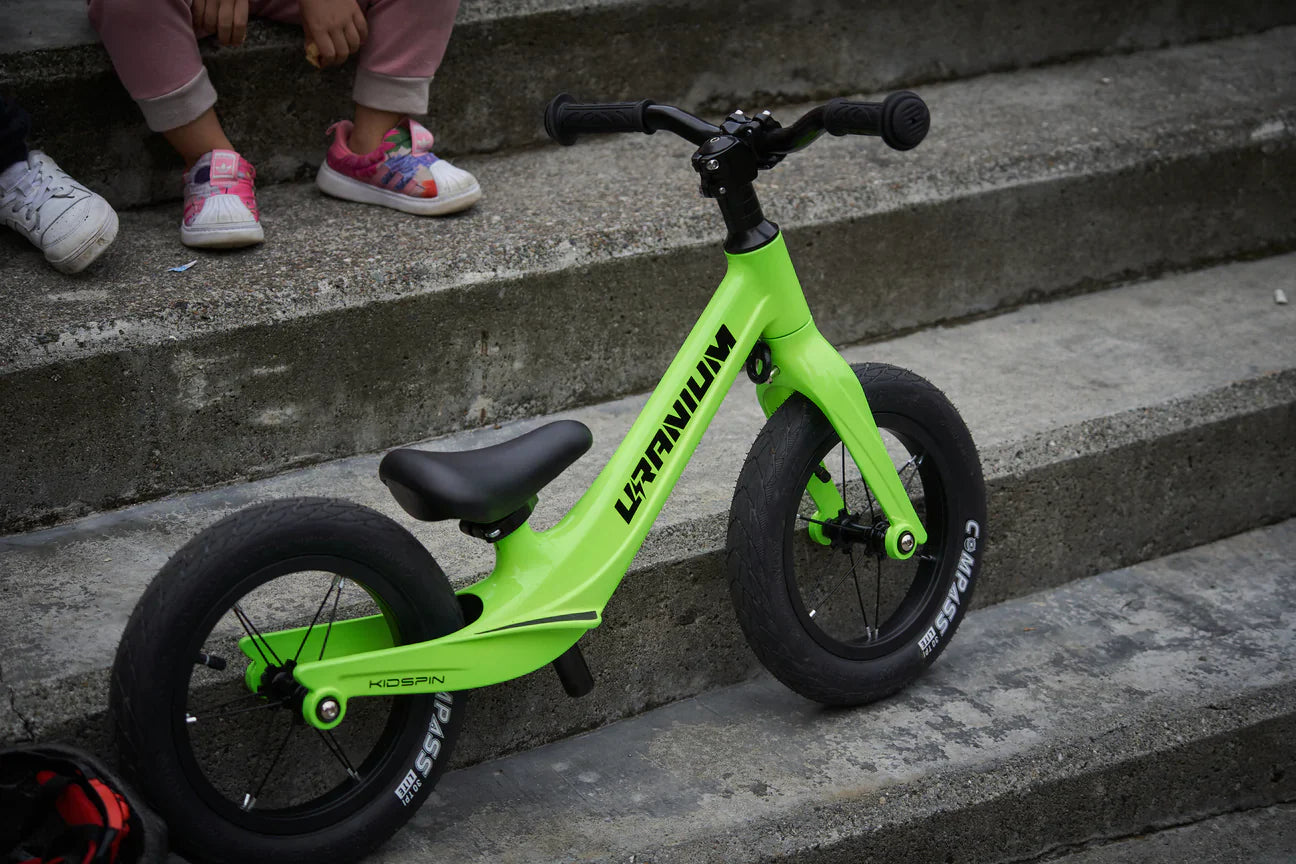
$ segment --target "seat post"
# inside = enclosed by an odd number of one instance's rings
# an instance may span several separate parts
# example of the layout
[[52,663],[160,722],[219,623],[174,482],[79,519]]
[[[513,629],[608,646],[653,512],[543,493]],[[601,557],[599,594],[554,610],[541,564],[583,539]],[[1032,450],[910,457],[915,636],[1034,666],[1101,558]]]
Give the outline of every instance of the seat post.
[[525,524],[538,502],[538,497],[533,496],[528,502],[512,513],[499,520],[489,523],[477,523],[462,519],[459,524],[460,529],[463,533],[491,543],[497,542],[510,534]]

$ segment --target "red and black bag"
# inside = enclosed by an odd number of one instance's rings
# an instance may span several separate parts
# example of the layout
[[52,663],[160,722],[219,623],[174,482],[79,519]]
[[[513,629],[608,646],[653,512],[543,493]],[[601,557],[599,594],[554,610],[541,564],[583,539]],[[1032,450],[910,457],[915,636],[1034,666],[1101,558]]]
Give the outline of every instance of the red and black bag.
[[165,826],[118,777],[88,753],[63,745],[36,745],[0,749],[0,857],[3,864],[116,864],[120,862],[162,862],[166,848]]

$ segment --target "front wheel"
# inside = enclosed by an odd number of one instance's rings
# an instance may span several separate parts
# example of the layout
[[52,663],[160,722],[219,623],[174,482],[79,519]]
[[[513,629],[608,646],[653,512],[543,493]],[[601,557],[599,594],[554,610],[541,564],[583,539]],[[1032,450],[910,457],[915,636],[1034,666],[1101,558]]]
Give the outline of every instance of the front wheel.
[[[301,709],[304,693],[291,674],[295,664],[338,655],[346,621],[369,617],[397,644],[424,641],[458,630],[463,616],[444,574],[417,540],[400,525],[367,508],[336,500],[309,498],[277,501],[248,508],[211,526],[177,552],[149,585],[127,624],[114,664],[109,701],[123,763],[167,821],[174,843],[192,860],[204,862],[307,862],[356,860],[385,840],[412,815],[442,773],[461,725],[464,707],[461,694],[355,698],[339,726],[325,733],[305,723]],[[275,644],[266,634],[301,627],[301,638]]]
[[[815,405],[797,393],[773,414],[753,445],[740,476],[731,509],[727,559],[730,588],[740,626],[759,659],[780,681],[808,698],[831,705],[858,705],[889,696],[915,679],[945,648],[966,611],[985,548],[985,489],[976,450],[967,428],[947,398],[933,385],[909,371],[881,363],[853,366],[893,462],[929,537],[906,561],[889,558],[881,545],[887,522],[832,425]],[[822,513],[807,490],[812,482],[832,482],[846,505],[836,513]]]

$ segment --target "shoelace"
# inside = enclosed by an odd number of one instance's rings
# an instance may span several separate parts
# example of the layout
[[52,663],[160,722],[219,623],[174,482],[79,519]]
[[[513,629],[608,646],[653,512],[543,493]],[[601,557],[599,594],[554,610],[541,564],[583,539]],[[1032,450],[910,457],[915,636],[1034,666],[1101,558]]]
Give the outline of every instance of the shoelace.
[[[33,231],[40,227],[40,209],[52,196],[69,194],[65,184],[56,181],[54,176],[45,174],[40,163],[36,162],[22,178],[0,200],[0,209],[7,208],[16,215],[21,212],[24,223],[30,223],[30,227]],[[34,222],[31,216],[35,211]],[[28,188],[29,181],[33,184]]]

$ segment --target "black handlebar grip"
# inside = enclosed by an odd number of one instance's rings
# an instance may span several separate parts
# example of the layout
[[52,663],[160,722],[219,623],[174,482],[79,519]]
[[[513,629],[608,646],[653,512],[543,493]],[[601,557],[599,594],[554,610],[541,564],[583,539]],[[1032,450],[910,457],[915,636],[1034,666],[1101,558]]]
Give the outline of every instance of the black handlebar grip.
[[576,104],[572,96],[562,92],[554,98],[546,108],[544,121],[546,133],[556,142],[565,146],[573,145],[578,134],[595,133],[640,132],[651,135],[655,130],[647,126],[646,119],[646,109],[654,103],[650,100],[616,103]]
[[825,131],[837,136],[849,134],[880,135],[886,144],[896,150],[910,150],[924,139],[930,127],[930,114],[924,101],[911,91],[899,91],[889,95],[882,103],[854,102],[842,99],[832,99],[824,106],[823,123]]

